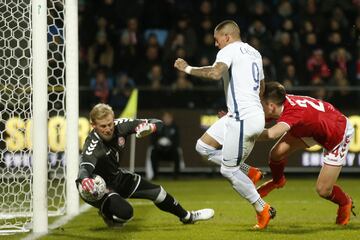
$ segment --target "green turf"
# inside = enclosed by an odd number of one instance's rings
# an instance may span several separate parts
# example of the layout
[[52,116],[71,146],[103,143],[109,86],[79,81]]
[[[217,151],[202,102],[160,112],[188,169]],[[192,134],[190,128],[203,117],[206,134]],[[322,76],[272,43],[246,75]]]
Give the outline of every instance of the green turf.
[[[360,239],[360,217],[352,217],[350,224],[346,227],[334,225],[337,206],[317,196],[315,189],[315,179],[289,179],[285,188],[275,191],[264,199],[277,208],[277,215],[265,231],[255,231],[251,229],[255,222],[255,216],[253,208],[233,190],[228,182],[222,179],[209,179],[205,180],[186,180],[176,181],[164,180],[158,182],[169,192],[173,194],[186,209],[197,209],[207,207],[215,209],[215,217],[207,222],[199,222],[193,225],[182,225],[176,217],[158,210],[151,202],[143,200],[131,200],[134,207],[134,219],[121,229],[108,229],[97,214],[95,208],[77,217],[62,227],[53,231],[42,239],[90,239],[94,240],[101,239],[149,240],[154,239],[185,240],[189,239],[200,240],[252,239],[250,240],[279,239],[289,240],[296,239],[309,239],[313,240],[344,239],[350,240]],[[338,182],[353,198],[355,203],[360,203],[359,179],[343,179]]]

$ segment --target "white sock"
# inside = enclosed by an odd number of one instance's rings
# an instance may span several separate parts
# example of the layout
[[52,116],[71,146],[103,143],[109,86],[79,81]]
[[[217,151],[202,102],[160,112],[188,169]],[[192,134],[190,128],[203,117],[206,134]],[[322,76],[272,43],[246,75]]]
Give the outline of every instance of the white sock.
[[240,170],[247,175],[248,175],[249,171],[249,170],[251,167],[251,166],[243,162],[244,163],[240,163]]
[[220,170],[223,176],[230,180],[231,183],[233,187],[240,195],[246,199],[252,204],[256,202],[260,197],[253,183],[246,174],[245,174],[237,167],[227,167],[223,165],[222,165]]
[[264,207],[266,203],[260,196],[259,199],[256,200],[253,204],[254,207],[257,212],[259,212],[263,211]]

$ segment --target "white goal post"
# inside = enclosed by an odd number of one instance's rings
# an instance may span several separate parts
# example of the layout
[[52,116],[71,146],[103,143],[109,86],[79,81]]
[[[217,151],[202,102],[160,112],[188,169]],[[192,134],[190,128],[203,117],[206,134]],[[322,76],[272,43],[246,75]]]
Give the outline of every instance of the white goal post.
[[78,168],[79,146],[78,123],[79,119],[78,98],[78,0],[0,0],[0,150],[0,234],[31,231],[35,233],[46,233],[48,229],[48,217],[66,214],[73,216],[79,213],[79,198],[75,185],[75,180]]

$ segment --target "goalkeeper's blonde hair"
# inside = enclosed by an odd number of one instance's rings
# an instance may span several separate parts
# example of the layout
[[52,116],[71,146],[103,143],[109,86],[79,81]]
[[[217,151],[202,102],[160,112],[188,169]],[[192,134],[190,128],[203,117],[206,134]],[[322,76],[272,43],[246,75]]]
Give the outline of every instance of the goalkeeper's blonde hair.
[[108,105],[103,103],[98,103],[100,104],[95,105],[92,109],[90,113],[90,119],[91,123],[95,123],[96,121],[97,120],[102,119],[109,115],[115,116],[114,115],[114,113],[111,107],[111,106]]

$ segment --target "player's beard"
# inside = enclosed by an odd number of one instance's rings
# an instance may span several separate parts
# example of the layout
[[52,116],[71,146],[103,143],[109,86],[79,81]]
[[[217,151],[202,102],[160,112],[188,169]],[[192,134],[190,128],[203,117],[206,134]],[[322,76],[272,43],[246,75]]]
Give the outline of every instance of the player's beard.
[[107,142],[113,139],[114,135],[114,131],[113,131],[109,134],[98,133],[103,140]]

